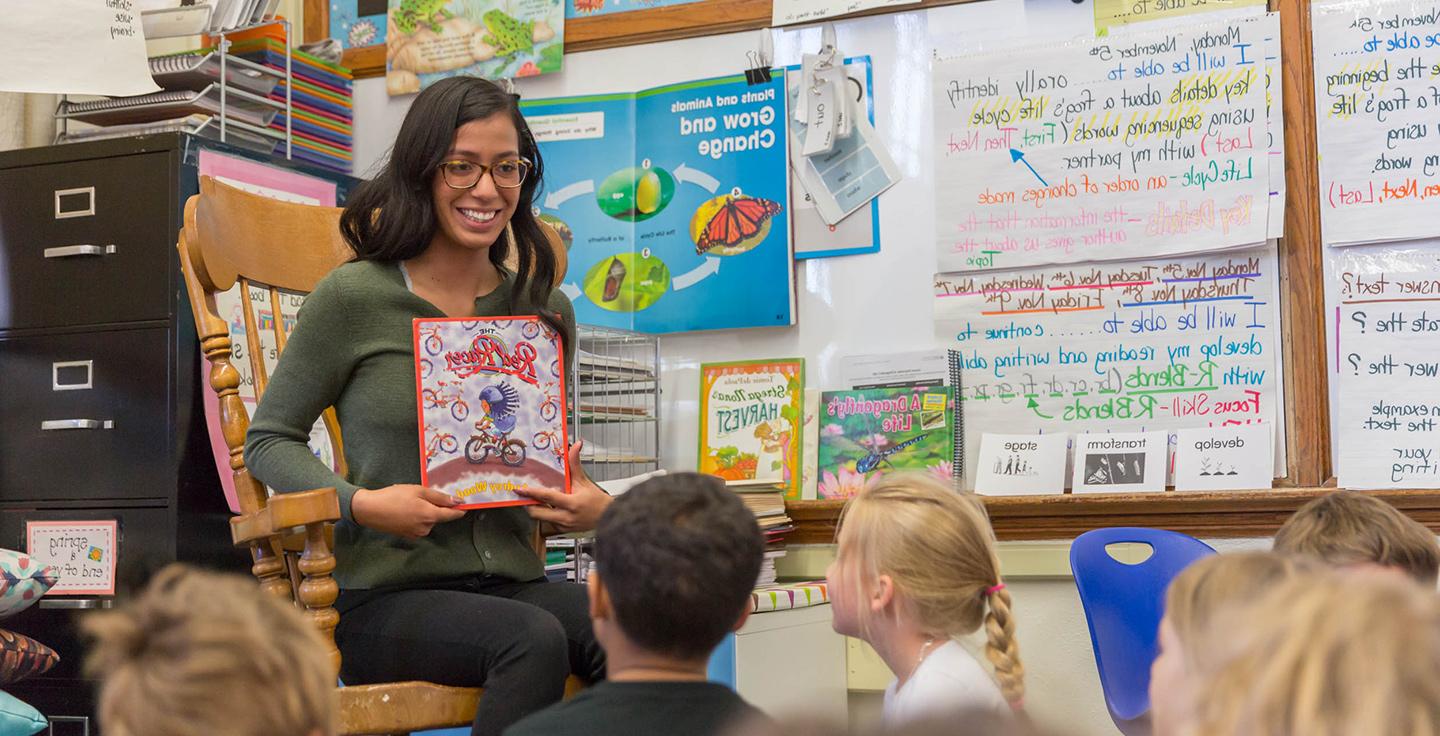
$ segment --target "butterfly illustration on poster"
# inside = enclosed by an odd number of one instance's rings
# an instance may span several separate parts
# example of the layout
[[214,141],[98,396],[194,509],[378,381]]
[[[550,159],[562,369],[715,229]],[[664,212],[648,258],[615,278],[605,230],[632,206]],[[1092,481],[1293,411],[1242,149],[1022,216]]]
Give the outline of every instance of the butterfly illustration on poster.
[[771,82],[750,86],[743,76],[709,79],[629,93],[522,101],[522,107],[547,165],[547,192],[536,203],[540,218],[558,229],[570,253],[570,274],[562,288],[574,303],[578,322],[655,333],[787,325],[795,320],[786,136],[785,74],[777,73]]

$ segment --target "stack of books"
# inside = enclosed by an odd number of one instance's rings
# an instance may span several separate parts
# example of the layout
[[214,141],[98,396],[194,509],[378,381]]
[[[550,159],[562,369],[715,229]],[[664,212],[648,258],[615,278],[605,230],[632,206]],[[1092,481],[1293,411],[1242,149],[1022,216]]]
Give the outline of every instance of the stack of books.
[[[286,59],[282,27],[273,24],[230,35],[230,53],[248,62],[280,73],[281,79],[268,93],[268,99],[284,106],[288,88],[294,117],[290,120],[293,139],[292,158],[344,173],[351,173],[353,166],[353,78],[350,70],[299,50],[292,50],[290,78],[284,78]],[[286,114],[282,108],[268,123],[269,128],[283,136],[286,129]],[[286,146],[282,142],[274,145],[274,152],[284,155]]]
[[785,536],[795,528],[792,520],[787,515],[782,487],[773,482],[761,481],[733,481],[726,484],[738,496],[755,517],[765,538],[765,554],[756,588],[775,584],[777,578],[776,563],[785,553]]

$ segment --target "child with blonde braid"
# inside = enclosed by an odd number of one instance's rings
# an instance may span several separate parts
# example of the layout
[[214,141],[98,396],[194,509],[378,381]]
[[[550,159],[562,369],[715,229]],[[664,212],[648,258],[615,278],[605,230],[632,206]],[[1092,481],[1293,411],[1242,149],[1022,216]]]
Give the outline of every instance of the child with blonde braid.
[[[925,475],[895,474],[880,477],[849,503],[840,521],[837,558],[827,572],[832,602],[832,625],[838,633],[862,639],[874,647],[896,677],[885,692],[883,716],[887,726],[963,710],[986,710],[1005,718],[1020,708],[1024,687],[1009,594],[1001,581],[994,535],[981,502]],[[985,655],[993,667],[993,676],[955,640],[983,627],[986,633]]]

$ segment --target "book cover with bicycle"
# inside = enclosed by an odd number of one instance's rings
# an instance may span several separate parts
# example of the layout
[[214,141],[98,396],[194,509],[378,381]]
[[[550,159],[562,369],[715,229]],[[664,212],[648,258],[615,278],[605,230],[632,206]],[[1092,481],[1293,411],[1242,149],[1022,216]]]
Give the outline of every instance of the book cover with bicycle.
[[565,456],[568,443],[561,337],[540,318],[522,317],[415,319],[414,339],[423,485],[460,498],[464,509],[534,504],[514,491],[529,489],[569,491],[570,479]]

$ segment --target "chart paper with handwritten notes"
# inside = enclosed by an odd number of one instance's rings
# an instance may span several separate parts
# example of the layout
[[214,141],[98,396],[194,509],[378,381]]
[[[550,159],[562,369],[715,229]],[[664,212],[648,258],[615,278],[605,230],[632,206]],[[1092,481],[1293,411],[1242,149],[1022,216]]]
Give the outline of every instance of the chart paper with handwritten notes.
[[1435,216],[1440,203],[1440,2],[1409,0],[1402,2],[1316,2],[1312,7],[1318,150],[1320,154],[1320,189],[1323,241],[1333,246],[1440,236],[1440,220]]
[[1193,16],[1216,11],[1225,11],[1265,5],[1265,0],[1094,0],[1095,27],[1097,35],[1105,35],[1112,27],[1163,20],[1173,20],[1187,16]]
[[1332,428],[1339,448],[1338,483],[1345,488],[1440,488],[1440,244],[1433,241],[1411,247],[1348,248],[1332,253],[1330,264],[1335,288],[1330,376],[1335,383],[1338,407]]
[[1217,250],[1264,244],[1267,230],[1270,165],[1283,165],[1268,155],[1264,54],[1272,23],[1261,16],[1110,39],[1080,39],[1064,45],[936,60],[934,70],[938,268],[943,272],[998,269]]
[[[1140,431],[1279,421],[1281,375],[1277,374],[1278,319],[1275,254],[1273,247],[1222,254],[1031,269],[978,274],[937,274],[934,285],[937,340],[945,347],[962,352],[962,396],[967,453],[975,453],[981,432],[1038,433],[1101,431]],[[1277,452],[1276,475],[1284,468],[1283,445]]]

